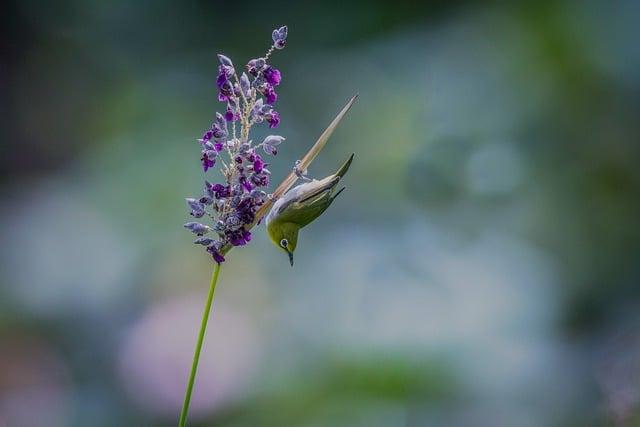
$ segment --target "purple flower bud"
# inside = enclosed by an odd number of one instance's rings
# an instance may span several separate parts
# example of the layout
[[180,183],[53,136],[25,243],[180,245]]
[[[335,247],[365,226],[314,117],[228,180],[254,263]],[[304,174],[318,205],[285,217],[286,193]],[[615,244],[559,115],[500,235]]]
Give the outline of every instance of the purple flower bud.
[[281,80],[281,75],[280,71],[270,66],[268,66],[264,69],[263,73],[264,77],[267,82],[273,86],[276,86],[280,84]]
[[221,184],[215,184],[211,186],[211,191],[213,192],[215,199],[219,199],[230,196],[230,188]]
[[219,252],[220,248],[217,248],[215,244],[217,242],[213,242],[215,243],[209,246],[208,246],[206,250],[211,254],[215,262],[219,264],[225,261],[225,259],[223,255]]
[[197,218],[198,218],[202,217],[205,213],[205,206],[197,200],[192,198],[189,198],[185,199],[188,205],[191,210],[191,215]]
[[256,76],[258,75],[261,70],[262,70],[266,63],[265,59],[263,58],[256,58],[258,59],[253,59],[248,62],[246,66],[247,70],[251,75]]
[[240,78],[240,85],[243,93],[245,97],[249,98],[250,96],[250,82],[248,77],[246,73],[242,73],[241,77]]
[[287,26],[282,26],[272,32],[272,39],[274,43],[274,47],[277,49],[282,49],[285,47],[288,30]]
[[226,219],[225,224],[229,229],[233,229],[240,225],[241,223],[240,219],[235,215],[231,215]]
[[202,154],[201,161],[203,168],[204,172],[207,172],[209,168],[211,168],[216,165],[215,164],[215,157],[211,157],[206,153],[211,153],[211,151],[203,151]]
[[240,119],[240,114],[238,110],[230,103],[227,103],[227,107],[226,111],[224,115],[224,119],[227,121],[236,121]]
[[215,151],[220,152],[224,147],[223,143],[219,142],[217,142],[213,144],[214,148]]
[[207,195],[203,196],[199,199],[200,203],[201,203],[205,205],[211,205],[213,202],[213,198]]
[[205,143],[209,141],[213,136],[213,131],[211,130],[209,130],[205,132],[202,137],[199,141],[202,143]]
[[227,237],[230,243],[234,246],[242,246],[247,244],[251,239],[251,233],[243,228],[232,232],[227,233]]
[[213,135],[215,139],[223,139],[227,136],[227,132],[224,130],[220,128],[219,128],[217,124],[215,124],[213,128]]
[[221,64],[222,65],[230,67],[233,67],[233,64],[231,60],[226,56],[222,54],[218,54],[217,56]]
[[207,226],[203,224],[195,222],[191,222],[184,224],[185,229],[186,228],[190,231],[199,236],[201,236],[207,233],[211,230],[210,227]]
[[265,97],[268,104],[273,104],[275,103],[277,99],[277,95],[273,87],[269,84],[265,84],[262,89],[261,92]]
[[[253,174],[250,178],[251,182],[255,185],[259,187],[263,187],[268,186],[269,182],[269,175],[263,173],[261,174]],[[265,169],[264,168],[263,172],[267,170]]]
[[261,157],[258,155],[256,155],[253,164],[253,169],[255,173],[262,173],[262,172],[264,168],[265,164]]
[[280,117],[279,113],[275,111],[272,111],[264,116],[269,124],[269,128],[275,128],[279,125],[280,121]]
[[239,182],[240,182],[244,190],[248,191],[246,192],[251,192],[252,188],[253,190],[253,185],[249,182],[245,176],[243,176],[239,178]]
[[263,204],[266,199],[267,196],[265,192],[257,189],[253,189],[255,190],[252,190],[250,196],[255,203],[260,205]]
[[281,136],[277,135],[269,135],[263,140],[263,144],[266,145],[276,146],[278,145],[285,140],[285,138]]
[[194,244],[199,244],[204,246],[208,246],[212,244],[215,240],[207,237],[198,237],[194,242]]
[[271,145],[264,145],[263,148],[266,154],[275,156],[276,155],[277,155],[277,148]]
[[254,106],[251,111],[251,115],[252,119],[256,121],[256,123],[260,123],[262,120],[262,109],[264,105],[262,98],[261,98],[256,101],[256,102]]
[[225,119],[223,115],[217,112],[216,113],[216,125],[222,130],[227,131],[227,124]]

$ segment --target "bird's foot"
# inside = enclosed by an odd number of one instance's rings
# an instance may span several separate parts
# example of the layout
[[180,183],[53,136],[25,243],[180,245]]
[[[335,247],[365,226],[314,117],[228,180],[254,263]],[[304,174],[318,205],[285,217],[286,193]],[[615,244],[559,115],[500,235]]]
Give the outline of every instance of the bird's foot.
[[293,169],[296,176],[300,179],[306,182],[308,182],[312,181],[312,179],[307,177],[306,175],[308,171],[306,170],[301,170],[299,166],[300,166],[301,160],[296,160],[295,165]]

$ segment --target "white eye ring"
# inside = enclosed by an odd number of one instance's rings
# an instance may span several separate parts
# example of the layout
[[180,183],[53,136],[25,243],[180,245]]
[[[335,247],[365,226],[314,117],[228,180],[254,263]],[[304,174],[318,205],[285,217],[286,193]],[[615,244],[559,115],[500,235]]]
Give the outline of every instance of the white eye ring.
[[288,245],[288,240],[286,239],[282,239],[280,242],[281,247],[282,247],[286,249]]

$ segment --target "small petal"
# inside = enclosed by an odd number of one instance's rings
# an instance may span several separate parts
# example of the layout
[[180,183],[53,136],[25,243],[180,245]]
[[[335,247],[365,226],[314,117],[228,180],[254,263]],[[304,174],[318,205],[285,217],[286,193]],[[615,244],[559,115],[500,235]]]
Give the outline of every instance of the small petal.
[[208,233],[211,229],[207,226],[203,224],[195,222],[191,222],[184,224],[185,229],[186,228],[195,234],[199,236],[201,236],[204,234]]
[[264,68],[266,62],[264,58],[255,58],[257,59],[253,59],[248,62],[246,67],[248,72],[253,76],[257,76],[260,71]]
[[277,154],[277,150],[274,146],[266,144],[263,146],[263,150],[264,150],[266,154],[272,155],[276,155]]
[[233,67],[233,63],[232,62],[228,57],[222,54],[218,54],[217,56],[221,64],[226,66]]
[[288,30],[287,26],[282,26],[272,32],[272,39],[274,43],[274,47],[278,49],[282,49],[285,47]]
[[285,138],[281,136],[277,135],[269,135],[263,140],[263,144],[267,145],[276,146],[278,145],[285,140]]
[[281,75],[280,71],[270,66],[269,66],[264,69],[263,74],[266,81],[270,84],[274,86],[276,86],[280,84],[281,80]]
[[240,78],[240,85],[244,96],[248,98],[250,95],[250,82],[248,77],[246,73],[242,73],[241,77]]
[[263,170],[265,166],[265,164],[261,157],[260,156],[256,156],[255,161],[254,159],[253,166],[254,172],[259,173],[261,173]]
[[201,203],[197,200],[192,198],[187,198],[185,199],[189,207],[194,210],[201,209],[203,209],[203,207]]
[[217,245],[218,241],[214,241],[212,245],[208,246],[206,250],[211,254],[215,262],[219,264],[225,261],[225,260],[224,256],[218,251],[221,249],[222,245]]
[[278,112],[274,111],[273,111],[268,114],[267,113],[266,119],[269,124],[269,128],[275,128],[279,125],[280,121],[280,117]]
[[206,237],[198,237],[194,242],[194,244],[199,244],[204,246],[208,246],[212,244],[216,240]]
[[273,87],[269,84],[265,84],[261,92],[265,96],[267,104],[269,104],[273,105],[277,100],[277,95]]

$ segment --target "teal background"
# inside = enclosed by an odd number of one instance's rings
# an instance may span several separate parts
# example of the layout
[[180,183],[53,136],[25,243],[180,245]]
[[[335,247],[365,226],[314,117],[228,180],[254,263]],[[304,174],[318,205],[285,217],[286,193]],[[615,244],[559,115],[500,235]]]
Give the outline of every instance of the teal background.
[[[289,43],[272,61],[283,73],[278,105],[283,121],[277,132],[287,138],[270,167],[277,184],[351,96],[360,98],[309,171],[318,178],[333,171],[352,151],[357,155],[345,182],[347,189],[326,214],[301,233],[294,269],[259,228],[249,246],[232,251],[223,267],[192,405],[191,426],[365,427],[634,426],[640,423],[640,167],[640,91],[639,4],[634,1],[447,2],[443,1],[209,2],[27,1],[2,5],[0,87],[2,138],[0,153],[0,427],[175,426],[213,263],[181,226],[188,218],[183,198],[199,194],[203,178],[196,140],[221,108],[215,97],[216,53],[223,52],[239,66],[268,49],[272,28],[289,25]],[[253,134],[257,140],[271,132],[262,127]]]

